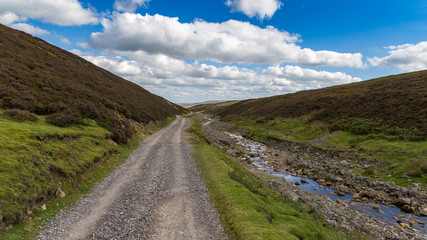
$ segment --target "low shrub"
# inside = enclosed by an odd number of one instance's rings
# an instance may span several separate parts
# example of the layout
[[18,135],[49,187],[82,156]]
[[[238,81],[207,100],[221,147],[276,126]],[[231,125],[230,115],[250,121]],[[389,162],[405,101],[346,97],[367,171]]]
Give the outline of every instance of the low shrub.
[[32,111],[34,110],[32,104],[28,101],[20,98],[6,97],[4,99],[3,97],[3,102],[2,104],[4,108],[13,109],[18,109]]
[[131,125],[129,121],[125,120],[120,121],[116,120],[113,124],[111,128],[106,128],[109,130],[113,133],[113,135],[112,139],[116,142],[121,143],[127,143],[129,139],[131,139],[135,131],[135,130]]
[[63,112],[68,111],[68,108],[66,104],[61,101],[57,102],[47,104],[46,109],[46,113],[48,114],[52,113]]
[[30,121],[34,122],[38,121],[37,115],[28,111],[24,110],[16,109],[9,109],[3,111],[3,114],[12,118],[16,120],[23,121]]
[[411,177],[421,177],[425,174],[427,174],[427,163],[424,161],[420,159],[416,160],[408,161],[406,161],[405,166],[406,171],[405,174]]
[[60,127],[70,127],[68,126],[83,124],[83,121],[81,117],[69,111],[67,111],[63,112],[55,113],[46,117],[46,122],[47,122]]
[[388,140],[392,141],[397,140],[409,140],[413,141],[418,140],[422,140],[421,136],[416,128],[404,128],[386,125],[379,121],[374,120],[370,119],[356,118],[349,118],[343,119],[337,121],[331,125],[330,130],[333,131],[341,130],[349,132],[353,134],[360,135],[369,135],[374,138],[379,138]]
[[363,135],[373,134],[379,132],[379,128],[381,127],[381,122],[370,119],[356,118],[350,118],[346,119],[342,119],[337,121],[331,125],[331,130],[334,131],[339,130],[343,130],[352,133],[352,134]]
[[78,109],[83,116],[83,117],[91,119],[95,119],[101,116],[101,115],[93,103],[90,103],[80,102],[77,106]]

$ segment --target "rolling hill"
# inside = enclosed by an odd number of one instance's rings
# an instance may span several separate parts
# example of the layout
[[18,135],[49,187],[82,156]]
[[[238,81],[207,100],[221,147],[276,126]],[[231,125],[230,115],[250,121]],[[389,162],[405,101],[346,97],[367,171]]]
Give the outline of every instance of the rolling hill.
[[62,120],[68,116],[74,117],[64,124],[76,122],[81,117],[95,119],[98,124],[112,132],[114,141],[125,142],[130,138],[126,132],[126,119],[131,119],[141,123],[147,123],[185,112],[183,108],[149,92],[141,87],[109,72],[69,52],[65,51],[31,35],[0,25],[0,106],[4,109],[20,109],[41,115],[56,114],[56,119]]
[[216,107],[210,106],[208,111],[218,115],[225,119],[242,118],[257,120],[267,120],[277,118],[295,118],[311,114],[310,121],[321,121],[332,125],[338,129],[349,130],[351,124],[362,125],[368,125],[366,134],[372,131],[386,131],[390,134],[401,131],[409,131],[414,138],[426,139],[427,135],[427,70],[385,77],[349,84],[276,96],[264,98],[241,101],[234,104]]
[[[4,229],[12,228],[11,224],[18,223],[25,219],[38,222],[29,215],[46,210],[52,212],[52,208],[60,209],[59,203],[48,205],[54,197],[62,198],[74,193],[85,194],[92,185],[119,165],[138,145],[142,138],[164,126],[177,114],[187,112],[183,108],[149,92],[141,87],[109,72],[75,55],[28,34],[0,25],[0,239]],[[32,231],[22,231],[30,237],[39,229],[34,226]],[[70,203],[78,198],[78,194],[65,201]]]

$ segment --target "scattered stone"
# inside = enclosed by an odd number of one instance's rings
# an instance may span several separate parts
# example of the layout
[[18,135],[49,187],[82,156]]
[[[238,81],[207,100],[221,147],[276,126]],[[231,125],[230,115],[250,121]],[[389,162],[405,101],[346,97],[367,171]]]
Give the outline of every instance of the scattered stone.
[[65,192],[63,192],[61,188],[57,188],[56,192],[56,196],[57,196],[61,198],[65,198],[66,195]]
[[400,198],[399,198],[396,204],[399,206],[409,205],[408,206],[411,204],[411,200],[410,198],[406,198],[402,197]]
[[110,145],[114,146],[118,146],[116,142],[111,139],[109,139],[107,140]]
[[369,204],[375,211],[380,212],[381,210],[380,206],[376,204],[372,203],[370,204]]
[[408,205],[405,205],[401,207],[402,210],[406,212],[411,213],[415,211],[416,210],[412,207]]
[[347,204],[341,200],[339,199],[338,198],[335,202],[343,206],[348,207],[348,204]]
[[340,191],[335,191],[334,193],[338,196],[345,196],[345,193],[344,193]]
[[334,228],[338,226],[336,225],[338,225],[336,221],[328,219],[326,220],[325,221],[323,225],[325,225],[323,226],[330,228]]
[[409,229],[411,229],[410,225],[406,223],[402,222],[400,222],[399,225],[404,228]]
[[47,208],[45,204],[44,203],[41,207],[41,210],[45,211]]
[[300,182],[296,181],[294,184],[298,186],[300,185]]
[[424,208],[420,211],[421,215],[426,216],[427,216],[427,207]]
[[410,226],[418,224],[418,221],[415,219],[413,219],[409,221],[409,224]]
[[287,192],[286,195],[288,198],[289,199],[294,202],[297,202],[299,200],[299,196],[294,192]]
[[309,182],[307,180],[303,179],[301,179],[301,183],[304,184],[309,184]]

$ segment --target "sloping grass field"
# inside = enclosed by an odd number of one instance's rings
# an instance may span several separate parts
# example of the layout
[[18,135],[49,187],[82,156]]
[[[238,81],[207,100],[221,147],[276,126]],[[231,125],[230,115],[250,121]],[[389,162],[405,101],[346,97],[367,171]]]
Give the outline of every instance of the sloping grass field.
[[[136,134],[129,144],[117,144],[110,139],[112,134],[107,129],[100,127],[94,120],[84,119],[83,125],[76,125],[65,128],[55,126],[46,122],[44,116],[38,116],[37,122],[25,121],[18,121],[4,115],[0,110],[0,219],[4,229],[11,225],[25,220],[29,224],[33,212],[40,212],[41,206],[47,203],[55,197],[59,188],[68,195],[76,192],[85,193],[93,183],[99,180],[126,159],[126,158],[145,136],[169,124],[171,120],[144,125],[133,122],[133,126],[136,130]],[[78,200],[78,196],[73,200]]]

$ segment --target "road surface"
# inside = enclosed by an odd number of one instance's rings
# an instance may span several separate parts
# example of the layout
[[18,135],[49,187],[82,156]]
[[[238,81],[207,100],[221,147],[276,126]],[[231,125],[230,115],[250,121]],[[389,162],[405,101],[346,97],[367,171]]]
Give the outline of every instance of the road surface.
[[89,194],[69,210],[58,213],[36,239],[226,239],[225,235],[220,224],[218,213],[209,201],[206,187],[199,176],[199,172],[191,157],[191,146],[184,141],[185,130],[190,124],[189,120],[178,116],[171,125],[145,140],[131,156],[117,170],[112,173]]

